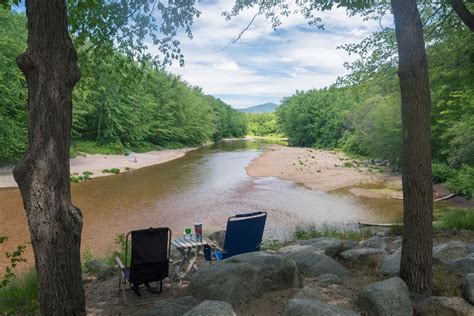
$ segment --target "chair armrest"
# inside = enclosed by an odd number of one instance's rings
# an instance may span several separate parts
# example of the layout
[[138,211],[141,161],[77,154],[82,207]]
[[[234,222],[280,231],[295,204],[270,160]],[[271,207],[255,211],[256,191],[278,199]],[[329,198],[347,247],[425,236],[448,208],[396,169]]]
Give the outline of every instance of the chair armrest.
[[119,269],[123,271],[124,269],[125,271],[125,267],[120,258],[116,256],[115,259],[116,262],[118,267],[119,267]]
[[224,252],[224,250],[219,247],[216,243],[209,239],[205,238],[206,243],[207,241],[207,246],[208,246],[213,249],[216,250],[220,250],[218,251]]

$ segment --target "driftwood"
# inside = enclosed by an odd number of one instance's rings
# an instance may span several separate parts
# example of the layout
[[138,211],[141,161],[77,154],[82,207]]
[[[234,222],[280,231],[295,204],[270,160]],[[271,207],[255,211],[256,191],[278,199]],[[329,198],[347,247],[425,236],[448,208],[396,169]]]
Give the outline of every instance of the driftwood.
[[403,224],[399,223],[375,223],[359,222],[358,225],[363,226],[370,226],[387,227],[400,226]]
[[[458,195],[459,194],[454,193],[450,193],[452,194],[449,194],[443,197],[438,198],[433,200],[435,202],[439,201],[446,200],[450,199]],[[403,200],[403,198],[395,197],[391,197],[391,199],[402,200]]]
[[434,202],[439,201],[446,200],[454,197],[458,195],[456,193],[452,193],[446,196],[435,199]]

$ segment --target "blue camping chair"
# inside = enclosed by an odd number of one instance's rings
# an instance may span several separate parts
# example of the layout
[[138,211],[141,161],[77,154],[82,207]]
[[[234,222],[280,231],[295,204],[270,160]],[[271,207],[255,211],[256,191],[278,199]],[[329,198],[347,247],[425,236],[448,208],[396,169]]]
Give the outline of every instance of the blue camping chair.
[[239,254],[257,251],[259,251],[261,246],[264,229],[267,216],[267,212],[255,212],[251,213],[246,213],[233,216],[228,219],[223,249],[221,249],[216,245],[210,241],[204,248],[204,256],[206,260],[212,262],[213,258],[219,261]]

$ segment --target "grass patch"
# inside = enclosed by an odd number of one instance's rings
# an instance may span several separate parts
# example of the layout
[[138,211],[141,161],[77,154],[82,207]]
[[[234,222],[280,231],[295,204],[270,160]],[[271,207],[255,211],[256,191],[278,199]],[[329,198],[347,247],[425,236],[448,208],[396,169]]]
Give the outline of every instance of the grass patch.
[[159,146],[151,143],[145,142],[128,146],[121,143],[122,142],[108,143],[103,143],[87,140],[74,140],[70,148],[70,153],[71,157],[75,157],[84,154],[93,154],[116,155],[123,155],[131,152],[135,152],[140,153],[158,150],[162,150],[163,148],[172,149],[182,148],[186,146],[178,143],[171,143],[164,146]]
[[0,289],[0,314],[15,314],[22,315],[35,314],[39,307],[39,296],[38,283],[35,270],[31,269],[24,276],[13,278],[9,284],[5,287]]
[[320,227],[316,227],[315,225],[309,225],[305,226],[297,226],[294,233],[295,240],[305,240],[313,238],[324,237],[335,237],[341,239],[353,240],[358,241],[366,239],[372,237],[374,233],[372,229],[368,228],[357,229],[349,228],[341,226],[332,226],[324,225]]
[[461,230],[463,229],[468,230],[474,230],[474,209],[451,209],[440,216],[439,220],[438,227],[443,228]]
[[112,168],[110,169],[106,169],[102,170],[102,173],[109,173],[116,174],[120,173],[120,169],[118,168]]
[[270,250],[277,251],[284,246],[285,246],[285,243],[279,240],[275,239],[271,239],[271,240],[264,240],[261,246],[261,250]]

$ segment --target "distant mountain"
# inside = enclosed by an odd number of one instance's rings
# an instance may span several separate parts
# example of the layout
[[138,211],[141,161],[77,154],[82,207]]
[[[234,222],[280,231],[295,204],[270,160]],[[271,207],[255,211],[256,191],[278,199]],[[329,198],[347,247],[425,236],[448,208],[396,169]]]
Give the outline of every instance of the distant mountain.
[[263,113],[274,112],[278,106],[277,104],[270,102],[268,102],[266,103],[242,109],[240,109],[240,111],[248,113]]

